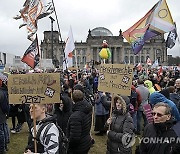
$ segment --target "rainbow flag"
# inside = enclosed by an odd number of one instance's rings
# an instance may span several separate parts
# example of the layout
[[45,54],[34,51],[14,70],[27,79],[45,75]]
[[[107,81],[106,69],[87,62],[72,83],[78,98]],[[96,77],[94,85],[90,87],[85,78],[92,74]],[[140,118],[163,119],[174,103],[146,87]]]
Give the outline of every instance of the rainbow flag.
[[148,12],[147,14],[131,27],[129,29],[122,33],[123,37],[131,44],[134,54],[137,54],[142,49],[145,42],[146,41],[155,36],[171,31],[175,26],[173,22],[173,20],[167,4],[165,0],[161,0],[153,6]]

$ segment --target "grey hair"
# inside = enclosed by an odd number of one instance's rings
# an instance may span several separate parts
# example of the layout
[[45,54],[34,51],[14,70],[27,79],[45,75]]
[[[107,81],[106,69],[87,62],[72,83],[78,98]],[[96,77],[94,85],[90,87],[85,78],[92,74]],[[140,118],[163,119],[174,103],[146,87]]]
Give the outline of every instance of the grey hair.
[[158,108],[158,107],[162,106],[166,108],[165,113],[166,115],[170,114],[171,116],[171,110],[170,106],[166,103],[162,102],[160,102],[156,104],[155,103],[154,108]]

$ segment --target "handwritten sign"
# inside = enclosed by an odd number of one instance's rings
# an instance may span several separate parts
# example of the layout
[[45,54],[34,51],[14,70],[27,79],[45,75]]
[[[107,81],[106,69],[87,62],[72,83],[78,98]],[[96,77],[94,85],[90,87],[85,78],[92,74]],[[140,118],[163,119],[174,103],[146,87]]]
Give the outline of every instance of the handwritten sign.
[[101,64],[99,68],[99,77],[98,90],[100,91],[112,93],[119,94],[127,96],[130,96],[131,92],[131,88],[133,75],[133,65],[117,64]]
[[33,74],[17,74],[9,75],[8,78],[8,88],[9,100],[10,104],[36,103],[47,104],[58,102],[60,102],[60,75],[57,73],[35,73]]

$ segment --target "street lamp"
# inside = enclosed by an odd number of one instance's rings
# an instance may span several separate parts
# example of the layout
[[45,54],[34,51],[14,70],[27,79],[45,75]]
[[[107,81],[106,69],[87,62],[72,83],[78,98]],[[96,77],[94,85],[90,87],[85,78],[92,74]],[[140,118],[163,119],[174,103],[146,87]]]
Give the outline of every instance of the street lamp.
[[54,65],[54,60],[53,47],[53,22],[55,21],[51,16],[49,17],[51,21],[51,54],[52,62]]

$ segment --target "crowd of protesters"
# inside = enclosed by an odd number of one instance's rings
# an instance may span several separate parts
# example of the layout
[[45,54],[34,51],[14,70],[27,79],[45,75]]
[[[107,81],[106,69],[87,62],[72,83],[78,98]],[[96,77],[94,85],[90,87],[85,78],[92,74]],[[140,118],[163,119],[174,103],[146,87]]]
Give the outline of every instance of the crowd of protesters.
[[[112,94],[106,92],[98,91],[98,79],[99,73],[97,69],[88,69],[90,70],[80,71],[67,71],[63,72],[51,70],[47,72],[55,72],[60,74],[61,90],[59,103],[47,105],[36,105],[35,111],[32,110],[32,105],[25,104],[17,105],[9,104],[7,90],[7,81],[0,78],[0,154],[4,154],[8,149],[9,135],[7,120],[10,116],[12,125],[11,123],[10,133],[20,133],[25,122],[27,122],[29,130],[29,134],[28,145],[24,153],[29,154],[34,153],[35,148],[33,143],[36,139],[37,145],[37,152],[40,153],[61,154],[62,142],[64,141],[57,139],[63,137],[59,135],[61,130],[68,140],[67,153],[70,154],[87,154],[92,145],[96,143],[91,134],[92,128],[94,129],[96,136],[103,136],[107,135],[107,150],[103,153],[112,154],[132,154],[132,146],[127,146],[123,141],[124,135],[128,134],[132,137],[134,133],[137,136],[141,135],[145,138],[157,137],[168,138],[174,137],[175,138],[180,137],[180,81],[180,70],[164,70],[163,72],[159,73],[157,69],[142,70],[140,71],[134,69],[133,80],[131,88],[131,96],[126,96],[116,95],[112,101]],[[178,153],[180,143],[176,143],[175,140],[172,142],[168,142],[161,144],[141,142],[140,146],[136,146],[136,153],[166,153],[174,154]],[[149,123],[144,108],[145,104],[150,104],[152,111],[153,123]],[[33,120],[33,112],[35,112],[37,123],[36,124],[36,129],[38,138],[35,139],[34,133]],[[20,72],[12,71],[11,74],[16,74],[20,73],[24,74],[29,72],[24,71]],[[38,73],[42,71],[37,70],[32,73]],[[113,107],[111,116],[111,104]]]

